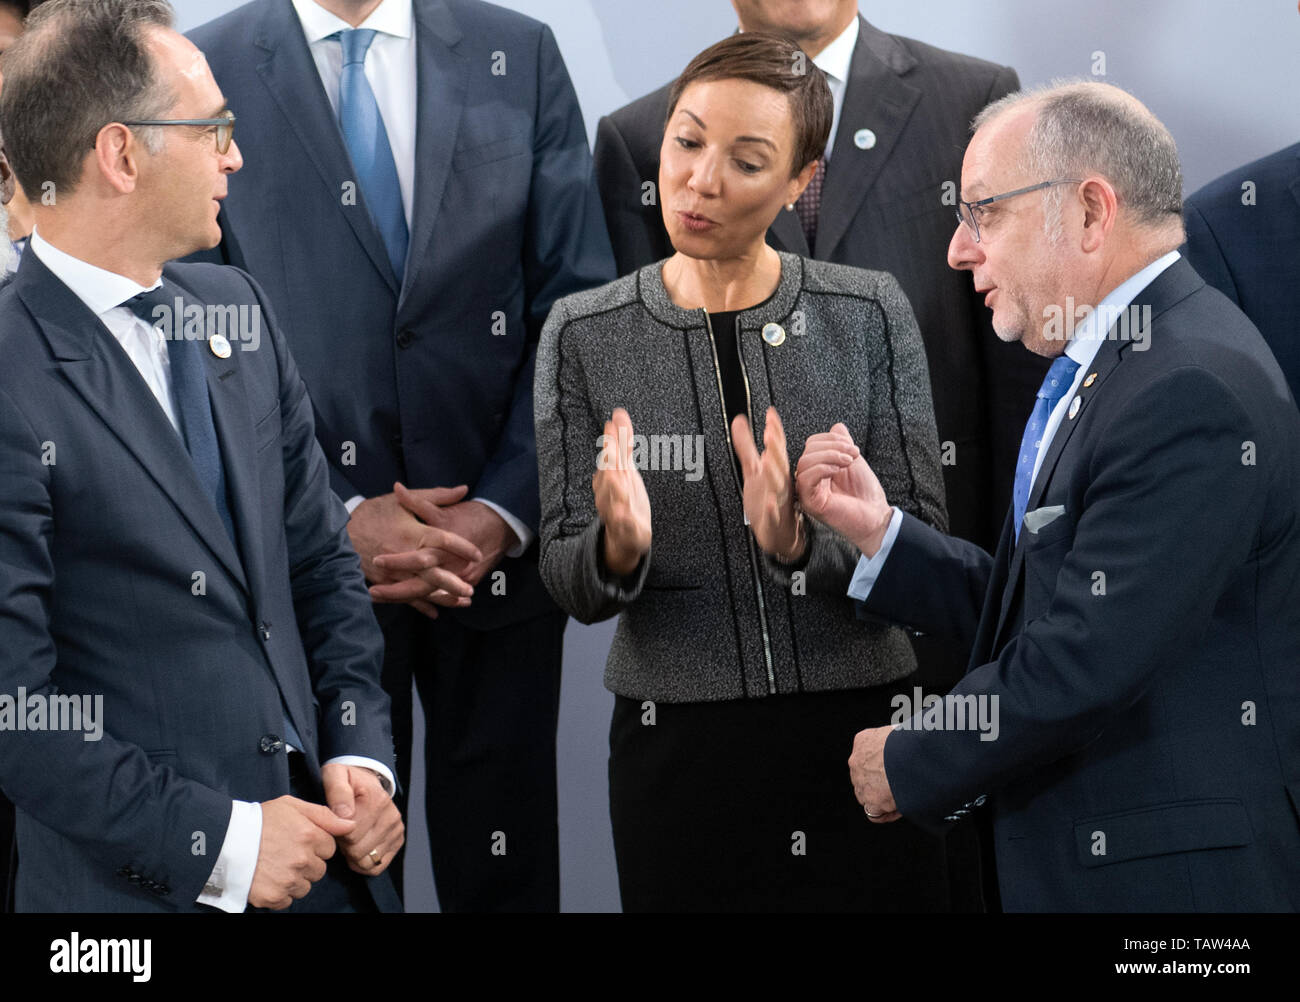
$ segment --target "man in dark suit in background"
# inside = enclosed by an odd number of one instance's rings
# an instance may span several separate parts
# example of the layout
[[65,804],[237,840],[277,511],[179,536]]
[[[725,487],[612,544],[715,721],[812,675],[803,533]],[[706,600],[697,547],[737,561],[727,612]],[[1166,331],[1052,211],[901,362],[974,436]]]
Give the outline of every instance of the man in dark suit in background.
[[[543,23],[475,0],[259,0],[190,33],[238,113],[247,167],[233,182],[222,213],[224,259],[246,268],[268,289],[312,395],[332,484],[351,509],[349,532],[363,562],[386,638],[385,687],[393,695],[400,782],[409,775],[412,673],[425,711],[428,823],[439,899],[445,911],[555,910],[559,907],[555,748],[564,618],[541,586],[533,544],[540,514],[531,397],[536,340],[554,299],[615,277],[579,107],[554,38]],[[427,522],[477,545],[483,558],[467,564],[417,543]]]
[[947,698],[903,713],[897,726],[865,730],[856,737],[849,773],[868,818],[882,824],[901,816],[936,829],[974,812],[991,821],[1000,902],[1008,911],[1296,911],[1300,902],[1300,468],[1300,418],[1276,361],[1250,321],[1180,258],[1182,177],[1173,138],[1145,107],[1118,88],[1089,81],[1011,97],[982,113],[962,168],[964,220],[953,235],[948,260],[988,296],[998,333],[1054,360],[1024,434],[1011,507],[994,557],[890,508],[872,474],[841,430],[811,438],[798,466],[804,507],[851,538],[864,554],[849,590],[865,614],[958,637],[971,649],[969,672]]
[[1187,258],[1204,279],[1238,305],[1265,337],[1286,376],[1293,396],[1300,402],[1300,142],[1228,173],[1200,189],[1186,202]]
[[[14,811],[12,803],[0,792],[0,912],[11,910],[10,893],[11,889],[10,874],[13,865],[14,833]],[[16,180],[4,149],[3,138],[0,135],[0,234],[7,232],[9,223],[7,208],[16,189]],[[7,284],[11,274],[9,264],[13,253],[12,244],[0,244],[0,288]]]
[[[768,233],[775,248],[838,263],[888,271],[898,279],[914,309],[927,351],[939,439],[944,450],[946,502],[953,534],[992,547],[1010,495],[1010,478],[1021,431],[1046,365],[1029,353],[1001,343],[991,331],[988,312],[966,282],[943,263],[970,121],[983,106],[1020,86],[1014,70],[882,32],[859,16],[857,0],[732,0],[741,30],[773,32],[795,40],[827,75],[835,105],[835,120],[823,167],[794,210],[781,213]],[[651,186],[656,186],[669,89],[667,85],[600,119],[594,156],[606,216],[620,275],[673,254]],[[932,670],[932,684],[952,683],[960,673],[960,660]]]
[[0,294],[0,630],[0,785],[17,806],[17,908],[26,911],[243,911],[247,906],[314,911],[400,909],[386,869],[404,839],[393,790],[389,701],[379,684],[382,641],[313,430],[307,393],[257,286],[235,269],[167,262],[218,242],[217,209],[242,161],[224,99],[194,46],[171,28],[171,8],[162,0],[48,0],[7,56],[0,108],[8,151],[27,191],[58,193],[35,204],[37,227],[17,275]]

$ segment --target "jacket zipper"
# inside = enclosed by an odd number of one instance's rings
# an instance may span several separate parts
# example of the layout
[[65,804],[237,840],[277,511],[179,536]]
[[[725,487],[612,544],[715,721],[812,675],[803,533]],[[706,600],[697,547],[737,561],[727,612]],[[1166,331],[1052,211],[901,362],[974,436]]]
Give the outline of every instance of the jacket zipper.
[[[776,695],[776,687],[760,569],[752,532],[746,534],[751,567],[753,574],[765,659],[769,695]],[[743,482],[736,466],[736,460],[728,418],[715,339],[710,317],[707,310],[702,310],[705,318],[714,363],[719,399],[728,449],[729,462],[743,506]],[[746,414],[752,428],[753,422],[749,383],[740,343],[737,339],[737,355],[740,363],[746,394]]]

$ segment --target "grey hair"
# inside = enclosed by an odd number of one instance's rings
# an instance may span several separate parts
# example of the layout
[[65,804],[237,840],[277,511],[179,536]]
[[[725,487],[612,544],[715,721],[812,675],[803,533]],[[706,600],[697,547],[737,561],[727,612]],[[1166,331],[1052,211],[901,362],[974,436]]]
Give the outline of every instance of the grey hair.
[[[1183,181],[1176,144],[1166,127],[1132,95],[1113,85],[1091,80],[1055,80],[1048,85],[1012,93],[985,107],[971,124],[973,132],[1008,112],[1033,105],[1038,113],[1025,139],[1021,167],[1037,181],[1086,177],[1089,173],[1100,174],[1112,185],[1123,210],[1140,226],[1161,230],[1177,224],[1181,233]],[[1061,236],[1061,208],[1067,189],[1061,185],[1044,190],[1045,227],[1050,241],[1057,242]]]
[[[39,199],[50,182],[60,195],[75,190],[87,155],[101,129],[110,122],[163,118],[176,101],[175,95],[160,80],[147,44],[146,27],[172,27],[173,11],[167,0],[47,0],[30,14],[24,34],[0,58],[5,83],[0,93],[0,119],[3,123],[7,153],[20,183],[33,199]],[[144,127],[136,131],[149,153],[158,154],[164,142],[161,129]]]

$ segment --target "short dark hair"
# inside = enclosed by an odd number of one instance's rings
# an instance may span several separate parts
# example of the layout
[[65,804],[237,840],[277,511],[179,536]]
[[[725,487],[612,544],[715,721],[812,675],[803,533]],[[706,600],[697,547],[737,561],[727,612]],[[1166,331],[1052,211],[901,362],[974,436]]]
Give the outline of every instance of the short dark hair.
[[665,127],[671,119],[683,91],[693,82],[728,79],[744,79],[772,88],[786,95],[794,125],[795,145],[791,177],[822,155],[829,137],[833,118],[833,99],[823,73],[794,41],[771,33],[745,32],[734,34],[711,46],[695,56],[671,86]]
[[[4,81],[0,96],[0,116],[8,154],[22,187],[34,197],[39,197],[45,183],[52,182],[59,193],[74,191],[86,156],[103,126],[114,121],[163,117],[176,98],[159,80],[145,37],[145,26],[172,27],[173,11],[167,0],[48,0],[35,8],[27,20],[26,30],[0,60]],[[155,152],[161,142],[156,130],[142,131],[142,140]]]

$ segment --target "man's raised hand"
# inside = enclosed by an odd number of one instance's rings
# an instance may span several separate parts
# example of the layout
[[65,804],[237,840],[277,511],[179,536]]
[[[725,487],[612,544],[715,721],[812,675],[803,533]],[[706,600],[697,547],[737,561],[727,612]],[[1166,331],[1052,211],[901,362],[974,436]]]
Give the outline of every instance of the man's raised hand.
[[830,431],[809,436],[796,468],[796,490],[802,506],[808,514],[840,533],[869,557],[874,556],[880,546],[893,514],[880,483],[854,443],[845,425],[837,422]]

